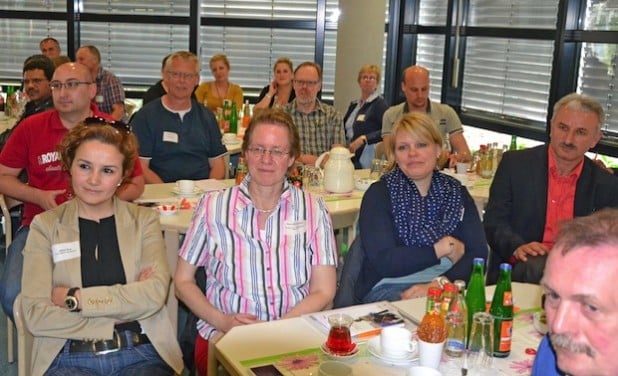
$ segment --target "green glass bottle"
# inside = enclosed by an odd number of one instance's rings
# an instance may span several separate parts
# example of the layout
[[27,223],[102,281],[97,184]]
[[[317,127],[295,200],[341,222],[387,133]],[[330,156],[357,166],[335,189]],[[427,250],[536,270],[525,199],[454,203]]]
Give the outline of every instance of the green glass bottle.
[[485,312],[486,308],[485,287],[484,270],[485,260],[482,258],[473,258],[473,270],[469,282],[465,298],[468,312],[467,338],[469,338],[473,314],[479,312]]
[[231,110],[229,122],[229,132],[232,133],[237,134],[238,132],[238,112],[237,107],[235,102],[232,102],[231,106]]
[[513,135],[512,134],[509,149],[509,151],[517,150],[517,136]]
[[510,354],[511,346],[513,319],[513,301],[511,283],[511,275],[512,265],[503,262],[500,266],[500,272],[494,295],[489,313],[494,317],[494,357],[506,357]]

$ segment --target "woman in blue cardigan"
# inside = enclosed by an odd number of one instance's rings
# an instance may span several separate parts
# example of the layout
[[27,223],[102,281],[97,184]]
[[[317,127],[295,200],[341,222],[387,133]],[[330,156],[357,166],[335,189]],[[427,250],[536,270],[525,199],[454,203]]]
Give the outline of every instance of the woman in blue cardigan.
[[480,217],[473,200],[466,188],[455,179],[436,170],[436,166],[443,142],[441,134],[429,116],[419,113],[409,113],[402,116],[393,129],[394,141],[391,145],[395,160],[391,170],[369,188],[364,196],[360,211],[360,231],[365,257],[355,289],[356,298],[366,302],[385,300],[397,300],[424,296],[431,285],[441,286],[449,280],[462,279],[467,281],[472,271],[472,259],[476,257],[487,258],[488,250]]
[[385,101],[377,92],[377,88],[380,82],[380,68],[375,65],[363,65],[359,71],[357,80],[361,90],[361,95],[360,99],[352,101],[344,117],[344,122],[346,138],[349,146],[350,152],[355,154],[353,161],[356,168],[369,168],[374,155],[374,145],[382,140],[381,132],[382,126],[382,118],[384,113],[388,107]]

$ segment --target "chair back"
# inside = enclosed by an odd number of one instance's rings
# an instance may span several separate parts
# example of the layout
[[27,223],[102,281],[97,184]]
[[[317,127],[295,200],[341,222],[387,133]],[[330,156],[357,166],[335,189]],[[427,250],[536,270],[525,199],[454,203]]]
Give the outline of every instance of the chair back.
[[21,294],[19,294],[16,299],[13,306],[14,316],[14,320],[17,331],[18,360],[17,364],[18,368],[18,376],[26,376],[30,374],[31,364],[31,358],[33,346],[33,336],[25,324],[22,314],[22,301]]
[[356,297],[355,292],[355,287],[365,258],[365,254],[362,245],[360,236],[356,236],[349,248],[343,263],[343,267],[336,294],[333,302],[334,308],[339,308],[353,305],[360,304],[361,300]]
[[375,144],[375,150],[374,148],[375,154],[374,158],[379,159],[387,159],[386,157],[384,143],[382,141]]

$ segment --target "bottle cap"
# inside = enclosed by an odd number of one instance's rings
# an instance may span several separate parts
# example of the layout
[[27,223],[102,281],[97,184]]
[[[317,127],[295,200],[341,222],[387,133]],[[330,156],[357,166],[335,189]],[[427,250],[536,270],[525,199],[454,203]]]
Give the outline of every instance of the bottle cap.
[[500,266],[500,270],[503,271],[509,271],[509,273],[512,269],[512,265],[508,263],[501,263]]
[[459,291],[464,291],[466,286],[466,282],[462,280],[455,280],[454,283],[456,287],[457,287]]
[[483,258],[474,258],[473,260],[473,264],[483,264],[484,266],[485,260]]
[[436,287],[430,287],[428,290],[428,296],[435,297],[439,297],[441,294],[441,289],[440,289]]
[[448,283],[444,286],[444,290],[450,292],[454,292],[454,293],[458,291],[456,285],[452,283]]

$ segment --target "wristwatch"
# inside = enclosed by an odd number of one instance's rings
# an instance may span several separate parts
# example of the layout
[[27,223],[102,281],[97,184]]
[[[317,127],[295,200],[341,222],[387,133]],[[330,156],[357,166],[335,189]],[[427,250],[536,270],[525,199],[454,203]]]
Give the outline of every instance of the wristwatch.
[[81,310],[77,307],[79,307],[79,303],[77,297],[75,297],[75,292],[80,288],[78,287],[73,287],[68,290],[68,291],[64,301],[65,306],[68,310],[72,312],[77,312]]

